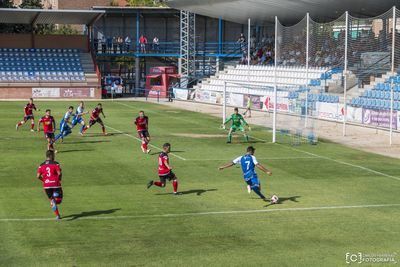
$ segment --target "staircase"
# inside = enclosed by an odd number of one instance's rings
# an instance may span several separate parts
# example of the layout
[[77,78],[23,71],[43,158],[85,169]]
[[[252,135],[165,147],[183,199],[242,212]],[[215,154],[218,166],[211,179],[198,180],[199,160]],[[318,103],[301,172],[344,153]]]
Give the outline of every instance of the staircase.
[[88,86],[98,87],[100,85],[99,80],[99,78],[95,70],[95,68],[92,57],[90,53],[81,53],[80,55],[81,63],[83,70],[83,71],[85,74],[86,81]]

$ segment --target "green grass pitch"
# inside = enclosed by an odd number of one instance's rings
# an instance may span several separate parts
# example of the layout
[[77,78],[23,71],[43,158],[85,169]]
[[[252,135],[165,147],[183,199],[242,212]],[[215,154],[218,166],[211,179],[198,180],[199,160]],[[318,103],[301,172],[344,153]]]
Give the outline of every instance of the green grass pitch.
[[[39,181],[35,177],[37,166],[43,161],[46,146],[42,133],[31,133],[27,124],[15,132],[15,125],[21,118],[25,102],[0,102],[0,145],[1,149],[0,172],[0,266],[346,266],[346,253],[400,253],[400,199],[399,160],[362,152],[328,142],[321,142],[315,146],[305,145],[294,147],[255,140],[256,156],[260,162],[272,170],[274,176],[268,177],[259,171],[263,193],[276,193],[282,200],[282,204],[270,206],[258,199],[254,193],[248,195],[239,167],[218,171],[217,167],[244,153],[247,143],[236,137],[231,145],[226,144],[225,132],[219,128],[221,120],[207,115],[141,102],[104,102],[105,122],[111,135],[102,137],[100,126],[96,125],[83,137],[78,135],[78,128],[61,144],[57,144],[57,158],[63,169],[64,200],[60,208],[63,220],[56,223]],[[171,164],[179,179],[181,196],[173,196],[170,182],[165,188],[146,188],[146,181],[157,178],[157,149],[153,148],[151,156],[141,152],[132,120],[142,108],[150,118],[150,130],[153,146],[160,147],[165,141],[172,144]],[[74,102],[36,102],[41,111],[35,113],[36,120],[42,115],[44,109],[51,108],[58,124],[68,105],[78,105]],[[259,139],[271,140],[270,131],[253,125],[251,135]],[[92,109],[96,102],[86,102],[87,109]]]

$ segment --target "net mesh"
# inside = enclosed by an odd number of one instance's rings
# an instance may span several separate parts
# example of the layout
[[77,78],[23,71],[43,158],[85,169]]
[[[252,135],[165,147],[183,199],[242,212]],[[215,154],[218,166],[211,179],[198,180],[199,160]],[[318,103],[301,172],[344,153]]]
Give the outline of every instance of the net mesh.
[[361,88],[366,84],[374,83],[374,78],[370,77],[381,77],[392,70],[391,69],[392,34],[391,34],[393,22],[393,8],[385,13],[376,17],[370,18],[357,18],[349,15],[348,26],[348,70],[351,72],[348,78],[348,88],[358,84]]

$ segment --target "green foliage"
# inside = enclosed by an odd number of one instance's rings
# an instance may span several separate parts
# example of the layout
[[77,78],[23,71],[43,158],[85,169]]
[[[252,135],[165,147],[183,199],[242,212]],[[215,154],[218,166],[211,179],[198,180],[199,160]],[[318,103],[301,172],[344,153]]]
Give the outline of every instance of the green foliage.
[[79,34],[79,31],[71,26],[72,25],[57,25],[59,26],[50,33],[51,34],[69,35],[75,35]]
[[9,0],[0,0],[0,8],[14,8],[13,1]]
[[118,0],[111,0],[110,2],[110,6],[119,6],[119,4]]
[[164,7],[167,6],[163,3],[158,1],[152,0],[128,0],[128,4],[129,6],[138,7]]
[[43,9],[43,4],[42,6],[41,0],[23,0],[19,7],[23,9]]

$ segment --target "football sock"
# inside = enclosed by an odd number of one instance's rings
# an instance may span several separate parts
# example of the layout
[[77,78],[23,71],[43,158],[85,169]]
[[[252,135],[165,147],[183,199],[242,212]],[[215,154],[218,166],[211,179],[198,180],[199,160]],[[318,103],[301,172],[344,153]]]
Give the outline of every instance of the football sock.
[[177,180],[173,180],[173,184],[172,182],[173,186],[174,193],[177,193],[178,187],[178,181]]
[[51,207],[56,216],[59,216],[59,213],[58,208],[54,200],[51,200]]
[[105,128],[106,127],[102,126],[102,131],[104,135],[105,133]]
[[80,130],[80,131],[82,134],[85,130],[86,132],[86,126],[84,125],[83,124]]
[[63,133],[63,137],[65,137],[72,133],[72,131],[70,130],[68,130]]
[[155,185],[159,187],[164,187],[165,185],[165,184],[159,181],[155,181],[157,182],[154,182],[154,186]]
[[144,150],[147,151],[148,148],[147,143],[144,142],[143,145],[142,145]]
[[23,124],[22,120],[21,122],[18,122],[17,126],[18,124],[18,127],[22,125]]
[[231,142],[232,140],[232,135],[230,133],[228,136],[228,142]]
[[249,139],[248,135],[244,135],[244,138],[247,143],[249,140]]
[[55,137],[54,143],[55,142],[64,135],[61,133],[59,134]]
[[33,121],[31,124],[31,129],[35,129],[34,128],[35,125]]
[[265,197],[260,191],[259,187],[252,187],[252,189],[260,198],[265,199]]

